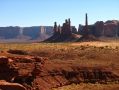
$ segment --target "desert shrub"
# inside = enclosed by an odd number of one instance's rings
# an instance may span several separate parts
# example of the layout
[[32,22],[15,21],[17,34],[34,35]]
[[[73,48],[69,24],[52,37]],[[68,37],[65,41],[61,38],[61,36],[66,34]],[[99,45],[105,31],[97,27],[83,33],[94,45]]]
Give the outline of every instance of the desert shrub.
[[101,45],[100,49],[104,49],[103,45],[102,47]]
[[28,55],[28,52],[21,50],[13,50],[11,49],[7,51],[8,53],[21,55]]

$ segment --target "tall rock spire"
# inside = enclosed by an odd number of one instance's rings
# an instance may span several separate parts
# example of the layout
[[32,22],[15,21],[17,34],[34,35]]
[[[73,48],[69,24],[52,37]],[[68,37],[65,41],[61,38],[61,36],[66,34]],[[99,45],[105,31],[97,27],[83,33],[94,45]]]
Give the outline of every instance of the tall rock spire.
[[85,21],[86,19],[85,25],[88,26],[88,17],[86,12],[86,17]]
[[86,30],[85,28],[87,34],[88,32],[88,17],[86,12],[86,14],[85,21],[86,19],[85,24]]
[[88,36],[88,17],[86,12],[85,19],[85,27],[84,32],[85,30],[85,36]]
[[61,34],[62,33],[60,24],[58,27],[58,33]]
[[54,32],[54,35],[56,35],[58,31],[57,22],[54,22],[54,30],[53,28]]

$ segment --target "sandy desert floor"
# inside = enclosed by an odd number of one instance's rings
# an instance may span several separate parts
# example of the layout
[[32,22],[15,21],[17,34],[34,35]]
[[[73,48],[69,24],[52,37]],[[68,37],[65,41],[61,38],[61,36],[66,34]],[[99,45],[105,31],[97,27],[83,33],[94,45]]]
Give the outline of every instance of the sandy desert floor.
[[[97,42],[99,41],[93,42],[86,42],[68,43],[31,43],[33,44],[27,43],[29,44],[25,43],[20,44],[14,43],[1,43],[0,46],[0,54],[1,56],[6,55],[4,56],[9,56],[12,55],[7,53],[6,54],[7,50],[13,49],[11,50],[22,50],[26,51],[30,53],[30,55],[36,55],[41,57],[45,57],[49,59],[52,63],[53,66],[54,64],[54,67],[63,67],[67,65],[81,66],[92,67],[98,67],[96,66],[104,67],[108,67],[111,71],[117,75],[119,75],[119,41],[117,40],[113,40],[109,41],[105,41]],[[89,84],[82,83],[84,84],[73,84],[66,86],[61,87],[53,89],[54,90],[119,90],[119,84],[115,83],[103,84],[93,84],[87,83]],[[19,56],[19,55],[15,54],[11,56]]]

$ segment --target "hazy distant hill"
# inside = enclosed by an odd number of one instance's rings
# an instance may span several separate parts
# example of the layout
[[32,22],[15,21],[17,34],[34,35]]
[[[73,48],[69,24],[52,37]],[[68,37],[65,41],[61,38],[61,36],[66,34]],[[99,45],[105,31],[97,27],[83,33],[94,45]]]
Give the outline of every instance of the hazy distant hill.
[[11,27],[0,27],[0,38],[2,39],[6,39],[15,38],[19,35],[20,29],[20,27],[15,27],[9,26]]
[[10,26],[8,27],[0,27],[0,42],[3,42],[1,41],[6,42],[4,41],[8,42],[12,41],[13,42],[21,42],[26,41],[24,42],[31,41],[41,41],[45,39],[46,39],[52,35],[53,31],[53,27],[51,26],[38,26],[26,27],[22,27],[14,26],[16,27]]

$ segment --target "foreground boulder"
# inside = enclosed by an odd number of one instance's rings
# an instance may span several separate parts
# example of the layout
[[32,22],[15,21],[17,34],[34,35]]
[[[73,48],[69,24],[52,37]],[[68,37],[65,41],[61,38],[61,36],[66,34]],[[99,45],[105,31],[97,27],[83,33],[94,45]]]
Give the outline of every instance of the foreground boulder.
[[13,77],[17,75],[18,74],[17,69],[17,67],[13,67],[13,60],[7,57],[3,56],[1,56],[0,59],[0,80],[5,80],[10,81],[12,78]]
[[0,90],[26,90],[26,89],[23,85],[16,83],[10,83],[3,80],[0,80]]

